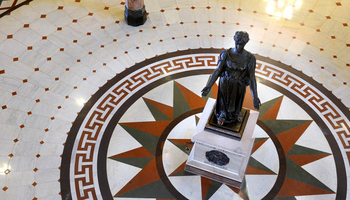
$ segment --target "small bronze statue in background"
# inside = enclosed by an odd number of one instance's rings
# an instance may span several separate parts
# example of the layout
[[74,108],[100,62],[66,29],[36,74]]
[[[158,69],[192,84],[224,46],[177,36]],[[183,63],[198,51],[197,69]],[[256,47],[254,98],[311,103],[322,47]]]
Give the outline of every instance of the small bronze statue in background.
[[244,47],[249,40],[249,36],[247,32],[241,31],[237,31],[234,36],[235,44],[235,48],[228,49],[221,52],[218,62],[217,67],[212,74],[206,87],[202,91],[202,96],[207,96],[211,88],[219,76],[220,78],[216,106],[214,113],[217,118],[217,124],[222,125],[225,123],[242,122],[242,117],[240,113],[242,108],[247,86],[250,85],[253,98],[254,109],[258,109],[261,104],[257,94],[257,86],[255,76],[256,59],[254,55],[244,49]]

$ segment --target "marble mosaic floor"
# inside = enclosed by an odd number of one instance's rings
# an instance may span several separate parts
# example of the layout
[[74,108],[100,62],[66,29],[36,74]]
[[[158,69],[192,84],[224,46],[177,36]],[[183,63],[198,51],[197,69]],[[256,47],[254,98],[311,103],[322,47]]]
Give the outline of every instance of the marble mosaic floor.
[[[283,64],[258,56],[257,71],[259,93],[262,103],[259,119],[254,133],[255,145],[241,190],[184,171],[184,166],[191,148],[191,138],[206,101],[200,95],[200,91],[206,83],[215,66],[220,50],[204,49],[182,51],[153,58],[125,71],[108,82],[80,113],[68,137],[63,158],[61,179],[63,192],[78,198],[129,199],[145,198],[152,199],[305,199],[345,199],[347,195],[347,176],[349,167],[340,132],[345,129],[337,124],[349,121],[347,108],[321,85],[310,78]],[[244,106],[252,109],[252,96],[248,91]],[[209,96],[216,98],[217,84]]]
[[[350,199],[349,154],[350,58],[349,0],[286,0],[282,6],[278,1],[256,0],[144,0],[149,17],[143,26],[133,27],[126,25],[123,19],[125,0],[33,0],[18,8],[9,10],[24,1],[8,1],[2,0],[0,9],[0,199],[217,199]],[[234,46],[232,36],[237,29],[247,31],[251,37],[246,49],[257,55],[258,94],[262,102],[259,119],[254,132],[255,144],[241,191],[240,190],[184,171],[184,164],[191,149],[191,136],[207,99],[200,96],[200,92],[216,65],[217,57],[222,49]],[[245,107],[252,108],[250,92],[247,92]],[[283,9],[289,12],[281,17]],[[211,95],[215,99],[215,86]]]

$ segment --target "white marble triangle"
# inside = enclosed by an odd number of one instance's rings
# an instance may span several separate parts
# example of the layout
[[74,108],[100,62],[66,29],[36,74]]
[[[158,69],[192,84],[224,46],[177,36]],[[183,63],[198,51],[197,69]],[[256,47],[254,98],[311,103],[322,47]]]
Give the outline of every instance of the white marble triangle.
[[153,89],[145,94],[144,97],[152,100],[169,106],[173,106],[173,81],[171,81],[166,83],[165,83]]
[[191,116],[186,118],[176,125],[171,131],[168,136],[168,139],[191,139],[196,128],[196,122],[195,115],[193,115]]
[[248,189],[249,197],[251,199],[261,199],[271,190],[275,183],[277,178],[277,175],[247,175],[245,176],[246,180]]
[[312,120],[312,118],[296,103],[290,99],[288,97],[284,96],[281,104],[279,112],[277,116],[277,119],[282,120],[290,119],[295,120]]
[[177,82],[188,89],[193,92],[200,97],[201,97],[201,92],[202,90],[206,85],[208,81],[210,75],[195,75],[197,76],[193,76],[177,79],[176,80]]
[[303,166],[301,167],[307,171],[324,184],[335,192],[337,191],[337,178],[336,167],[334,161],[334,157],[331,155],[313,162]]
[[254,130],[253,137],[256,138],[266,138],[270,137],[268,135],[260,126],[256,125]]
[[324,195],[313,195],[299,196],[294,197],[298,200],[325,200],[336,199],[336,194],[326,194]]
[[265,166],[277,174],[279,169],[279,160],[276,148],[273,143],[271,139],[268,139],[265,143],[258,148],[251,156]]
[[199,176],[171,176],[173,177],[168,177],[173,186],[184,196],[188,199],[202,199],[201,196],[201,177]]
[[126,131],[119,125],[117,125],[112,134],[108,148],[107,157],[109,157],[115,155],[132,150],[143,146],[136,140]]
[[167,175],[171,174],[175,170],[188,159],[188,155],[182,151],[171,142],[167,140],[166,140],[164,144],[163,153],[163,164],[165,172]]
[[[259,83],[257,83],[257,88],[258,96],[261,102],[262,103],[267,102],[278,97],[282,96],[283,95],[279,92],[263,84]],[[247,93],[252,91],[246,91]]]
[[156,121],[148,108],[146,104],[142,98],[140,98],[132,105],[129,108],[124,114],[120,120],[119,119],[119,123],[126,122],[133,122],[152,121]]
[[217,199],[224,200],[239,200],[243,199],[230,188],[225,184],[221,184],[223,185],[208,199],[211,200],[219,200]]
[[119,191],[137,174],[141,171],[141,169],[124,163],[109,159],[107,159],[107,174],[109,186],[111,191],[112,195],[114,195]]
[[327,153],[331,153],[332,152],[330,148],[329,144],[320,128],[319,128],[315,122],[312,122],[308,128],[307,128],[303,134],[298,140],[296,143],[298,145],[303,146],[321,151],[323,151]]

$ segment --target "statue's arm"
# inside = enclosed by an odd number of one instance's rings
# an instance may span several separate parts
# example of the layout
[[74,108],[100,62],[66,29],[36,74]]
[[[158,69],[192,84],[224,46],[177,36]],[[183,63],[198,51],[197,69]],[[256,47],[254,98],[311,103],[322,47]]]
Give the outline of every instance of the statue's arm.
[[210,77],[209,81],[206,86],[205,86],[201,92],[202,92],[202,96],[207,96],[210,91],[211,87],[213,86],[217,79],[220,75],[225,63],[226,57],[226,52],[223,51],[220,55],[219,60],[217,66],[217,67],[214,71]]
[[249,64],[250,64],[249,69],[249,71],[250,87],[253,98],[253,102],[255,110],[256,108],[258,111],[261,104],[260,99],[258,97],[257,90],[257,86],[255,74],[256,63],[256,59],[253,55],[252,57]]

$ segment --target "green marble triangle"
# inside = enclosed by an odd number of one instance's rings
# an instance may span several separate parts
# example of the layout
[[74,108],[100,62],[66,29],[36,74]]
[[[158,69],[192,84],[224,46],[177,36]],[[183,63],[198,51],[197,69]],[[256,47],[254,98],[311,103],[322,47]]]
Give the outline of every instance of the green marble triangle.
[[191,110],[191,108],[190,106],[181,92],[179,88],[178,88],[176,83],[174,81],[174,95],[173,100],[174,104],[173,109],[173,119],[175,119],[179,116]]
[[310,122],[313,120],[259,120],[261,121],[265,124],[277,135],[291,129]]
[[215,181],[211,181],[211,184],[210,185],[206,196],[205,199],[206,200],[210,199],[210,198],[222,185],[223,184]]
[[148,163],[154,159],[154,157],[137,158],[133,157],[131,158],[108,158],[116,161],[117,161],[134,166],[140,168],[144,168]]
[[[214,94],[213,96],[213,90],[211,89],[207,96],[202,96],[203,99],[207,101],[209,98],[213,98]],[[204,89],[204,86],[203,87]]]
[[287,168],[286,177],[303,183],[329,191],[334,193],[334,191],[333,191],[317,179],[312,175],[297,164],[293,161],[290,158],[286,157]]
[[242,181],[241,190],[247,199],[251,199],[249,197],[249,194],[246,180],[245,175]]
[[182,171],[172,175],[170,175],[170,177],[175,176],[197,176],[199,175],[188,172],[184,170]]
[[325,155],[330,154],[325,152],[324,152],[309,148],[297,145],[294,145],[291,150],[286,154],[289,155]]
[[170,118],[157,108],[149,102],[144,99],[144,101],[146,104],[151,113],[157,122],[158,121],[166,121],[171,120]]
[[277,174],[271,170],[267,167],[252,157],[250,157],[248,164],[248,165],[256,168],[259,169],[275,174]]
[[[191,147],[187,146],[187,147],[186,149],[186,145],[184,144],[178,143],[180,142],[175,142],[171,140],[168,140],[182,151],[188,155],[190,154]],[[187,149],[188,148],[188,151]]]
[[278,97],[267,102],[265,102],[260,106],[259,111],[259,118],[265,114],[274,104],[280,100],[283,96],[279,96],[281,97]]
[[255,138],[254,143],[257,143],[264,140],[269,139],[267,137],[265,138]]
[[148,198],[167,199],[175,199],[166,188],[161,180],[159,180],[143,186],[130,191],[116,196],[114,197],[118,197],[137,198]]
[[155,156],[156,148],[159,138],[159,137],[149,133],[145,132],[129,127],[125,125],[120,124],[123,129],[125,130],[134,138],[144,147],[154,156]]

